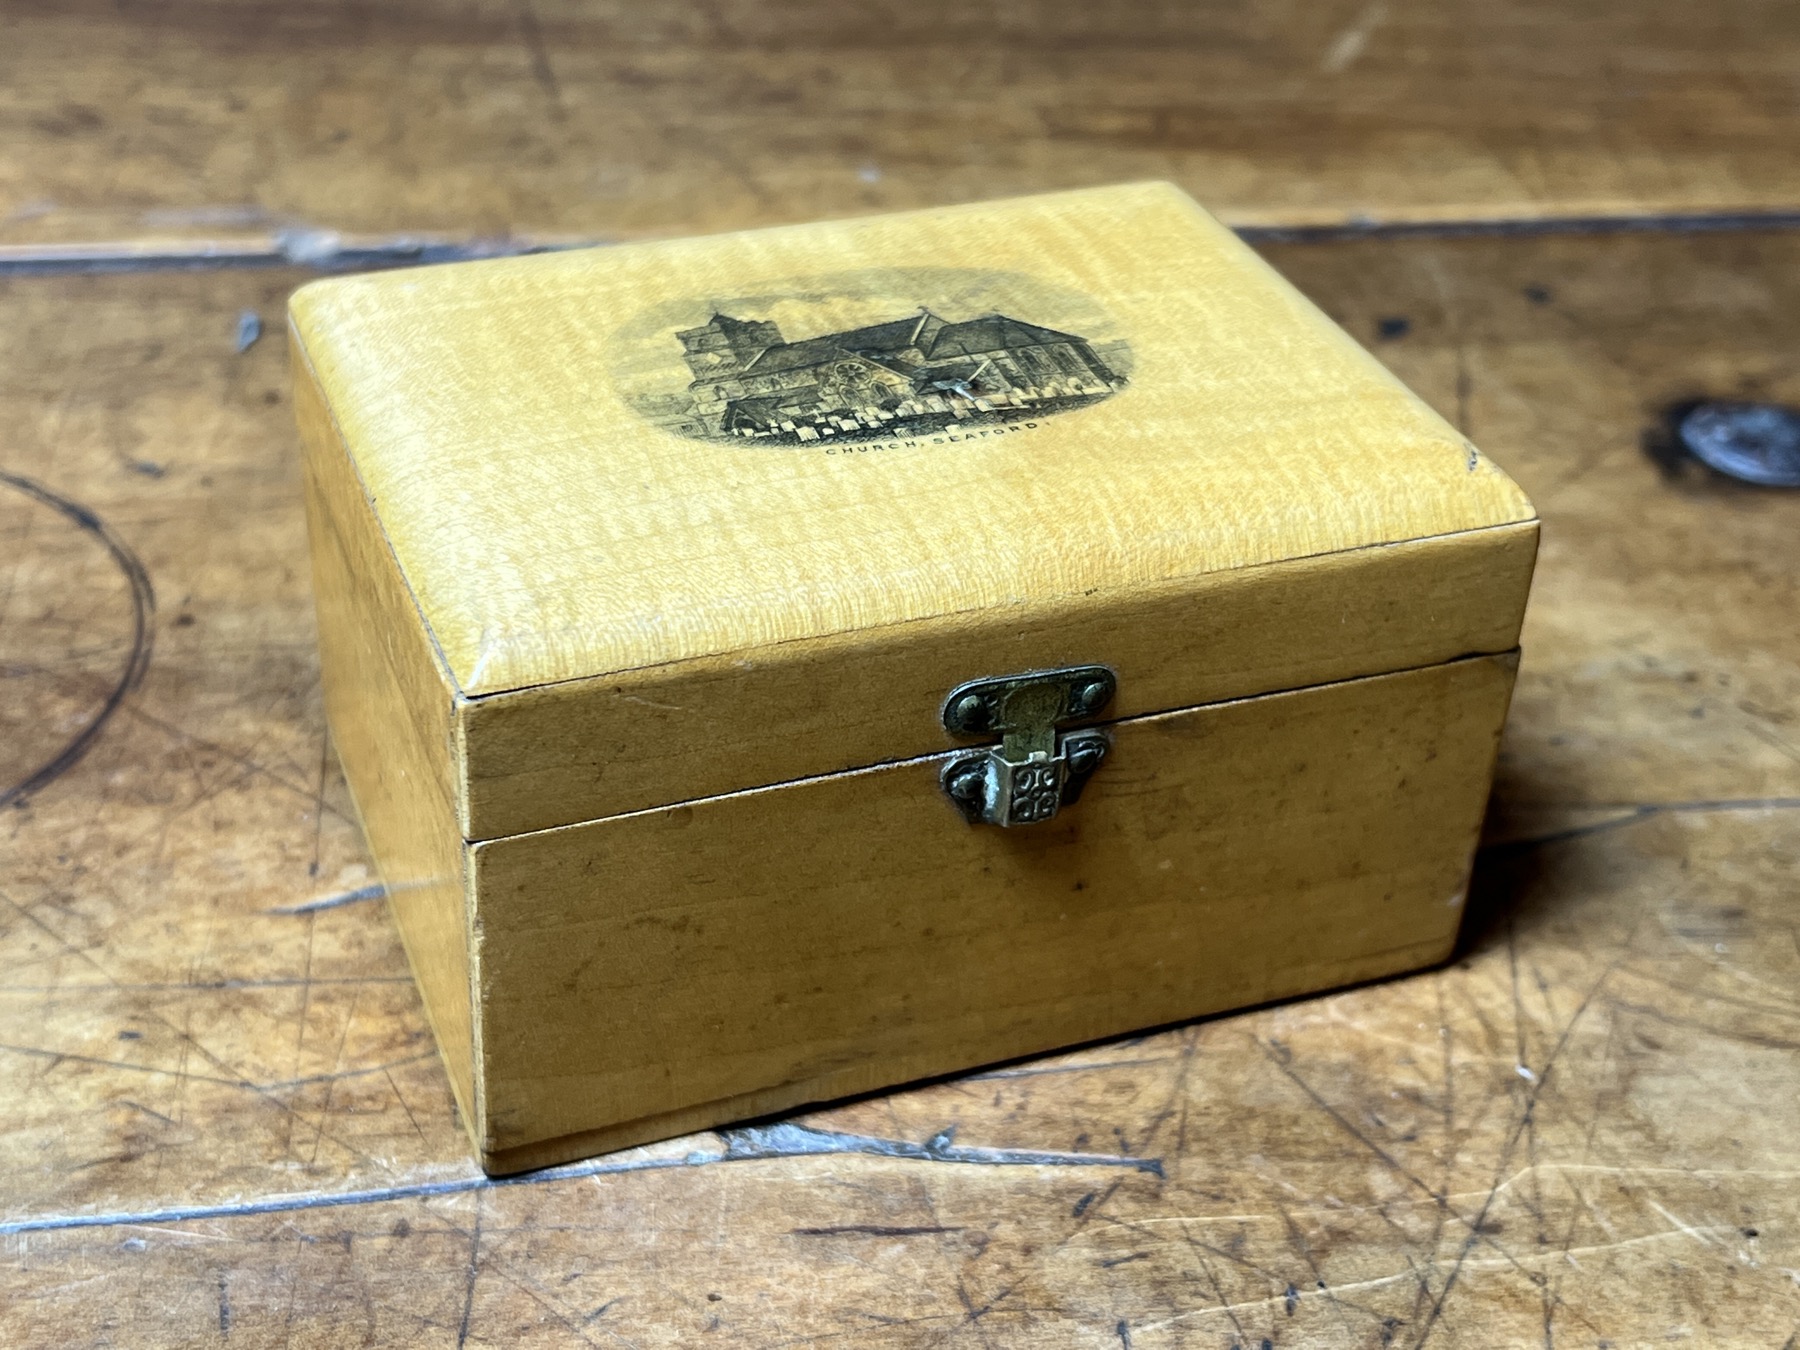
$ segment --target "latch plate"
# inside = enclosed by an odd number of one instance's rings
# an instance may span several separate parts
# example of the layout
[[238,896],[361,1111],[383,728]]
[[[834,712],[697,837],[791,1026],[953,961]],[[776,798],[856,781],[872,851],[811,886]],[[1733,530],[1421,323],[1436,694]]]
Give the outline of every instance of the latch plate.
[[1117,676],[1106,666],[1088,665],[965,682],[951,691],[942,708],[943,726],[955,735],[1001,737],[999,746],[952,760],[941,775],[945,792],[969,821],[1009,827],[1047,820],[1075,801],[1109,749],[1110,740],[1102,729],[1082,729],[1058,735],[1061,724],[1096,716],[1116,694]]

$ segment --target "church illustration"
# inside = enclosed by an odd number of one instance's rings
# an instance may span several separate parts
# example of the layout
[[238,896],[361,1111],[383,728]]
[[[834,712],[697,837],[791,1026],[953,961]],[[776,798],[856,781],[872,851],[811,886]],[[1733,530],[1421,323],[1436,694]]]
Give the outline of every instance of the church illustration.
[[951,425],[1001,421],[1064,410],[1106,398],[1126,382],[1086,339],[996,313],[954,323],[924,309],[904,319],[788,342],[774,322],[739,319],[716,312],[707,324],[675,333],[693,377],[685,396],[668,397],[659,409],[663,425],[690,436],[799,443],[928,433]]

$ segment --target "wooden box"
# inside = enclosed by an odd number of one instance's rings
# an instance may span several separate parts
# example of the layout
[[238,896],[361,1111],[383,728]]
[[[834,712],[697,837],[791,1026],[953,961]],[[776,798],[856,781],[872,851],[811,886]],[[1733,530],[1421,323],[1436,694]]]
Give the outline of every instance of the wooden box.
[[1170,186],[1138,185],[873,219],[335,279],[303,287],[290,306],[327,708],[336,744],[482,1165],[504,1172],[1429,964],[1450,953],[1510,691],[1538,525],[1520,489],[1228,232]]

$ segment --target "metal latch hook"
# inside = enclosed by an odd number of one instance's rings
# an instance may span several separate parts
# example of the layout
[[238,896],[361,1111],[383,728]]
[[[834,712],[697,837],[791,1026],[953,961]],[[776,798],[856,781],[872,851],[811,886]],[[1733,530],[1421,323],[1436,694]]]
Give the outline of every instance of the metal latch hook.
[[966,736],[1001,735],[999,746],[951,760],[941,778],[945,793],[971,823],[987,823],[1008,827],[1047,820],[1075,801],[1111,746],[1106,731],[1090,728],[1059,734],[1059,725],[1095,716],[1113,699],[1118,679],[1109,667],[1090,665],[970,681],[953,688],[942,708],[942,721],[948,732]]

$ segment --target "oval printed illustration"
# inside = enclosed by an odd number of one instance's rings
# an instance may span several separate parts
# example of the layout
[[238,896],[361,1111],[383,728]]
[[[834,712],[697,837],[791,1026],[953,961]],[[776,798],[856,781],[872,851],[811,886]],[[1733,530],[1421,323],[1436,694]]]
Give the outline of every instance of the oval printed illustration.
[[618,333],[615,379],[626,401],[655,425],[692,439],[778,447],[926,436],[967,428],[1039,421],[1107,399],[1127,386],[1132,364],[1129,344],[1091,297],[1017,273],[943,268],[866,269],[797,279],[750,294],[716,296],[666,304],[640,316]]

